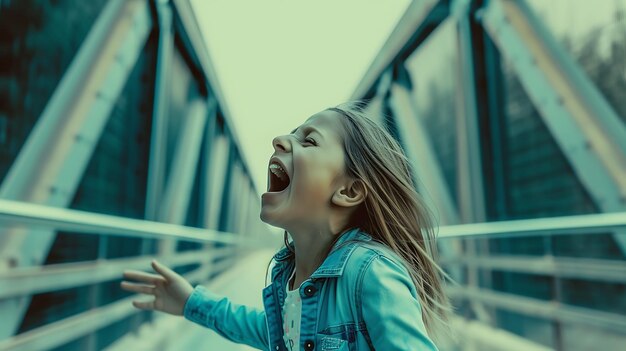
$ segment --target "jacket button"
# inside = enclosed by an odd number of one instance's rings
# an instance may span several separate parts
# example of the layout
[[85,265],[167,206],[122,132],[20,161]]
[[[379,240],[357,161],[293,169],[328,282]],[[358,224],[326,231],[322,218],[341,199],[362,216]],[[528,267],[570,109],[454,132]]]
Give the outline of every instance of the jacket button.
[[310,285],[306,287],[305,286],[304,293],[306,297],[310,297],[314,295],[316,293],[317,289],[313,286]]
[[314,350],[314,342],[310,340],[306,341],[305,340],[304,347],[305,351],[310,351]]

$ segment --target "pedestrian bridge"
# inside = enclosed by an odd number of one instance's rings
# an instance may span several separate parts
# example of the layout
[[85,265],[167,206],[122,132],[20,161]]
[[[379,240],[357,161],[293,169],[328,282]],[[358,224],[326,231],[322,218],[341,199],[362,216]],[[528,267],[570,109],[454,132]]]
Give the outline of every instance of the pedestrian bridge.
[[[235,302],[261,307],[261,291],[266,283],[266,269],[273,254],[282,247],[282,236],[259,220],[260,192],[254,181],[215,70],[189,0],[140,0],[0,1],[1,50],[0,93],[0,350],[245,350],[180,317],[134,309],[130,301],[141,298],[119,289],[124,269],[148,270],[155,257],[188,279],[229,297]],[[351,98],[363,100],[406,151],[418,179],[418,191],[438,216],[439,262],[457,283],[446,287],[456,309],[451,323],[461,343],[443,343],[440,350],[623,350],[626,343],[626,79],[626,2],[621,0],[602,7],[583,0],[413,0],[356,88]]]
[[[155,258],[172,267],[194,285],[201,284],[230,298],[233,302],[262,308],[261,291],[265,286],[267,267],[280,242],[270,235],[265,238],[242,237],[232,233],[216,233],[203,229],[9,201],[0,200],[0,217],[8,228],[42,233],[51,228],[67,233],[97,237],[104,241],[119,238],[121,243],[137,240],[152,240],[193,244],[196,248],[163,255],[150,254],[127,257],[104,257],[91,261],[51,264],[11,269],[1,275],[0,294],[5,317],[18,308],[27,296],[32,301],[22,321],[29,321],[29,312],[36,316],[44,311],[51,314],[75,304],[91,304],[95,297],[109,302],[71,315],[53,319],[42,325],[0,341],[0,350],[95,349],[118,350],[181,350],[202,348],[209,350],[251,350],[246,346],[232,343],[210,330],[191,323],[183,318],[156,312],[142,312],[131,306],[131,300],[146,300],[145,296],[124,295],[118,286],[124,269],[148,270],[151,260]],[[472,270],[485,269],[565,280],[571,279],[601,281],[596,287],[581,287],[575,292],[590,296],[601,295],[609,299],[605,304],[620,304],[621,293],[613,297],[602,283],[613,282],[623,283],[626,279],[626,266],[621,261],[565,258],[548,255],[478,255],[475,248],[489,241],[557,240],[568,235],[600,235],[607,232],[625,230],[626,217],[625,213],[611,213],[448,226],[440,228],[441,262],[459,284],[448,288],[452,299],[458,302],[452,323],[463,344],[442,345],[445,350],[548,350],[553,349],[532,340],[547,332],[539,325],[521,335],[499,328],[492,311],[499,309],[584,329],[562,336],[566,342],[576,342],[581,349],[593,349],[598,337],[609,338],[601,341],[617,350],[623,341],[620,336],[626,326],[626,319],[619,314],[527,296],[525,293],[507,292],[479,284],[480,274],[468,274]],[[458,255],[458,245],[473,246],[472,250],[464,255]],[[5,329],[12,321],[3,319]]]

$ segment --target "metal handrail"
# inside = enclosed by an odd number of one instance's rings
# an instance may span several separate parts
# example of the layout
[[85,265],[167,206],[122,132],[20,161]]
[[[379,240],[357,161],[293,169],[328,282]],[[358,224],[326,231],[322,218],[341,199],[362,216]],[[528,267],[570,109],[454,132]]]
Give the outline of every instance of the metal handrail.
[[455,238],[473,236],[496,236],[500,237],[521,235],[531,233],[535,236],[537,233],[546,234],[588,234],[605,233],[607,228],[626,227],[626,212],[616,212],[612,213],[604,213],[556,217],[502,221],[494,222],[476,223],[444,226],[440,227],[438,238]]
[[[160,239],[179,239],[202,242],[234,243],[239,245],[254,244],[240,240],[240,236],[211,230],[93,213],[8,200],[0,200],[0,221],[12,225],[41,226],[93,234],[107,234]],[[440,227],[439,238],[470,237],[468,236],[516,235],[544,233],[583,232],[588,233],[603,229],[626,226],[626,212],[621,212],[549,218],[468,224]],[[48,334],[52,325],[39,328],[31,333],[0,342],[0,348],[19,345],[24,342],[32,346]],[[126,298],[100,310],[114,319],[127,315],[132,311]],[[605,325],[616,320],[622,325],[624,321],[616,316],[603,313],[594,313],[599,325]],[[64,325],[69,331],[72,317],[52,324],[56,326]],[[102,325],[93,325],[84,330],[76,331],[76,335],[97,329]],[[189,257],[182,261],[199,259],[196,253],[188,253]],[[198,277],[206,268],[201,268],[189,274]],[[5,275],[4,279],[20,279],[18,273],[11,275]],[[98,279],[108,277],[105,267],[101,267],[102,271]],[[70,264],[59,267],[59,273],[70,268]],[[559,306],[559,312],[564,308],[571,312],[570,306]],[[22,272],[28,275],[39,275],[35,272]],[[147,257],[139,257],[135,260],[145,260]],[[12,296],[16,291],[7,292],[6,293]],[[83,272],[87,266],[80,267]],[[584,313],[591,312],[585,308]],[[467,298],[468,294],[460,294]],[[80,317],[87,317],[85,313]],[[225,262],[219,265],[231,263]],[[124,311],[118,311],[121,307]],[[487,303],[492,301],[482,301]]]
[[[90,284],[94,284],[121,278],[121,272],[126,269],[145,270],[150,267],[150,262],[156,257],[153,255],[131,257],[56,264],[41,266],[15,268],[0,274],[0,299],[11,297],[55,291]],[[192,264],[201,264],[207,266],[214,267],[220,263],[213,265],[212,261],[234,255],[236,249],[232,247],[212,248],[201,250],[192,250],[159,257],[159,261],[170,266],[178,266]]]
[[517,255],[499,255],[472,256],[444,257],[438,261],[443,266],[468,266],[471,268],[477,268],[488,269],[494,271],[501,271],[543,275],[561,278],[571,278],[620,283],[626,283],[626,264],[621,260],[598,259],[563,257],[558,257],[550,255],[537,256]]
[[[53,227],[60,230],[76,231],[93,234],[105,234],[159,239],[181,239],[200,242],[214,242],[251,246],[259,244],[248,239],[243,240],[237,235],[231,233],[159,222],[149,221],[48,206],[16,201],[0,199],[0,222],[16,223],[36,226]],[[441,226],[437,234],[440,239],[474,236],[504,236],[542,233],[549,234],[565,234],[582,233],[587,234],[600,233],[609,228],[626,227],[626,212],[592,214],[504,221]]]
[[[626,226],[626,212],[606,213],[480,223],[447,226],[441,227],[438,236],[443,239],[484,238],[501,238],[548,235],[597,234],[617,231],[622,232]],[[445,266],[450,265],[471,266],[504,271],[515,271],[533,274],[547,274],[553,276],[617,282],[623,282],[626,278],[626,271],[623,265],[623,261],[546,256],[494,255],[481,256],[442,257],[441,263]],[[626,319],[622,315],[571,305],[556,301],[546,301],[498,291],[464,285],[455,287],[448,287],[447,292],[451,297],[473,301],[535,317],[541,317],[555,321],[588,325],[610,330],[622,330],[626,325]]]
[[[200,263],[202,266],[184,275],[189,282],[205,279],[210,272],[220,272],[233,264],[230,258],[214,264],[205,264],[210,260],[232,254],[232,249],[257,245],[255,240],[231,233],[159,222],[127,218],[3,199],[0,202],[0,223],[6,226],[26,226],[78,232],[82,234],[101,234],[154,239],[174,239],[205,243],[230,244],[226,247],[196,250],[158,257],[162,262],[173,265]],[[121,277],[121,270],[130,268],[141,269],[149,266],[149,261],[155,256],[146,255],[129,258],[109,259],[100,259],[92,261],[58,264],[33,267],[21,267],[2,272],[0,278],[1,285],[0,296],[5,297],[51,291],[92,283],[96,283]],[[63,330],[63,337],[53,339],[54,344],[58,345],[86,334],[127,316],[139,312],[129,303],[135,296],[131,296],[107,305],[59,320],[7,339],[0,341],[0,350],[29,349],[48,349],[51,341],[50,335],[59,335],[59,330]]]
[[195,242],[233,244],[241,246],[251,246],[259,245],[248,238],[244,240],[238,235],[231,233],[201,228],[144,220],[95,213],[10,200],[0,200],[0,222],[38,227],[43,227],[89,234],[101,234],[137,237],[155,239],[181,239]]
[[[45,350],[62,345],[67,342],[74,340],[89,333],[102,328],[122,319],[139,312],[130,302],[143,296],[139,294],[122,298],[112,303],[72,315],[0,341],[0,351],[9,350]],[[200,267],[182,276],[190,282],[197,282],[205,278],[209,272],[222,270],[229,266],[233,266],[229,259],[216,265],[218,267]]]
[[568,323],[594,326],[603,330],[609,330],[620,332],[626,329],[626,317],[620,314],[602,311],[585,307],[581,307],[549,300],[542,300],[515,294],[480,288],[466,287],[462,288],[448,287],[446,290],[449,296],[453,298],[459,298],[481,302],[486,304],[529,316],[543,318]]

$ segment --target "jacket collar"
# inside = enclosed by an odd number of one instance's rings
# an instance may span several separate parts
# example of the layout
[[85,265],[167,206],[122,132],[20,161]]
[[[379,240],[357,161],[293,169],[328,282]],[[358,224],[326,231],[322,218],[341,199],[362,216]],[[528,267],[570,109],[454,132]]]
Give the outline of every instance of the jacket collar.
[[[372,240],[371,236],[358,228],[352,228],[342,234],[336,241],[327,257],[322,264],[311,276],[311,278],[330,277],[336,277],[342,275],[347,261],[350,255],[356,247],[355,243],[349,244],[349,242],[358,241],[363,241],[367,242]],[[274,257],[278,266],[290,264],[294,259],[294,254],[285,247],[280,250]]]

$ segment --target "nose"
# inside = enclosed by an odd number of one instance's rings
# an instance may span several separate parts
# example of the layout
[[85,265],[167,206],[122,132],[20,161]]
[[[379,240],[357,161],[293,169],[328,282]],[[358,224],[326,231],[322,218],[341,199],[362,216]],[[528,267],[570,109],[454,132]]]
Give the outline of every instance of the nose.
[[275,151],[288,152],[291,150],[291,141],[290,141],[288,136],[286,135],[281,135],[283,136],[279,136],[275,137],[272,141],[272,144],[275,150]]

